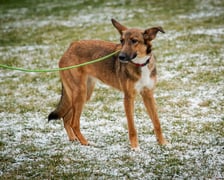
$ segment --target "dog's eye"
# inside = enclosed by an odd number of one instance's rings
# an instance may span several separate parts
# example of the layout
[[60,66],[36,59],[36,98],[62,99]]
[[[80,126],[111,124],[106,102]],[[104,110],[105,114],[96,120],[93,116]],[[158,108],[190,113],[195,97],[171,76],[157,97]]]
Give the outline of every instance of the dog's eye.
[[138,40],[137,39],[133,39],[131,40],[132,44],[134,44],[138,43]]
[[124,39],[121,39],[120,41],[123,46],[124,43]]

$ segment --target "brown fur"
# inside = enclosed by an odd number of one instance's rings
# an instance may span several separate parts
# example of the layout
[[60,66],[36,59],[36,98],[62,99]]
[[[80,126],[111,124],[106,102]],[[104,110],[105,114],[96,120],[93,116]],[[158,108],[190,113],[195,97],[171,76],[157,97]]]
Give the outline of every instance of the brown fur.
[[[84,145],[88,145],[88,142],[80,131],[80,118],[85,102],[90,99],[95,83],[95,79],[98,79],[107,84],[123,92],[124,94],[124,106],[128,124],[129,138],[132,149],[138,149],[139,145],[138,144],[137,132],[135,128],[133,116],[134,112],[134,100],[137,93],[136,84],[142,76],[142,67],[137,66],[130,61],[136,58],[134,57],[141,58],[151,54],[150,62],[145,66],[149,67],[151,80],[155,86],[156,80],[156,72],[155,59],[151,52],[151,42],[155,37],[158,31],[164,32],[161,27],[150,28],[146,30],[134,29],[129,29],[112,19],[112,22],[114,26],[119,32],[121,36],[121,44],[116,44],[111,42],[96,40],[86,40],[73,42],[62,57],[59,63],[59,67],[65,67],[83,63],[109,54],[120,49],[119,55],[115,55],[108,59],[100,62],[75,69],[60,71],[60,75],[63,88],[61,99],[56,110],[51,113],[48,118],[51,119],[63,118],[64,126],[71,141],[77,140]],[[153,88],[143,87],[140,91],[145,106],[154,126],[154,130],[159,144],[166,144],[167,142],[163,136],[158,116],[157,114],[155,101],[153,95]]]

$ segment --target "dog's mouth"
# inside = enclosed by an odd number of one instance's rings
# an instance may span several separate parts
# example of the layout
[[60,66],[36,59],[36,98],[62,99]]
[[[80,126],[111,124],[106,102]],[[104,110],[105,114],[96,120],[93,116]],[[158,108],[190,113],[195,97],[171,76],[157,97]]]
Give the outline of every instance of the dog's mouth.
[[120,54],[118,56],[120,62],[123,63],[127,63],[132,60],[136,58],[137,57],[137,53],[135,53],[132,55],[131,56],[126,53],[122,52],[120,52]]
[[119,59],[120,62],[124,64],[127,64],[129,61]]

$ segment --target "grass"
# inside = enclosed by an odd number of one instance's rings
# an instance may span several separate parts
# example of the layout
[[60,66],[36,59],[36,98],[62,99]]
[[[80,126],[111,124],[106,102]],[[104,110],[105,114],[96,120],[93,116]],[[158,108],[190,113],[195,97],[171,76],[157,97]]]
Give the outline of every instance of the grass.
[[68,142],[62,121],[47,122],[47,114],[54,109],[59,100],[61,88],[58,73],[25,73],[0,69],[0,132],[0,179],[165,179],[224,179],[224,130],[224,108],[224,66],[223,55],[224,27],[223,23],[224,15],[224,4],[222,0],[212,1],[190,1],[186,0],[180,1],[175,0],[167,1],[121,1],[117,2],[100,0],[96,1],[85,0],[77,1],[41,0],[32,1],[24,0],[17,1],[9,0],[0,0],[0,63],[33,69],[42,68],[55,68],[62,54],[73,40],[88,39],[100,39],[118,42],[120,37],[109,21],[112,17],[127,25],[127,26],[145,28],[159,25],[165,29],[166,34],[159,34],[153,42],[154,50],[158,60],[158,83],[155,93],[160,118],[164,133],[173,146],[163,147],[157,145],[153,131],[152,125],[145,111],[141,98],[137,97],[135,109],[135,120],[138,131],[141,152],[132,152],[129,147],[126,121],[123,106],[123,97],[121,93],[99,83],[96,88],[90,102],[86,104],[81,120],[82,131],[93,145],[86,147],[76,143]]

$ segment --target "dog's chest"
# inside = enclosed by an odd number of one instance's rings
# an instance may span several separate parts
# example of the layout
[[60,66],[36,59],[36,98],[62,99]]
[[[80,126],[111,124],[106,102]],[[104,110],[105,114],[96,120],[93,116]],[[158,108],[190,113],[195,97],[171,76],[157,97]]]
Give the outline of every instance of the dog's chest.
[[152,89],[154,85],[154,81],[150,78],[150,71],[148,67],[149,66],[145,66],[141,68],[141,78],[137,81],[135,85],[135,89],[139,92],[144,88]]

